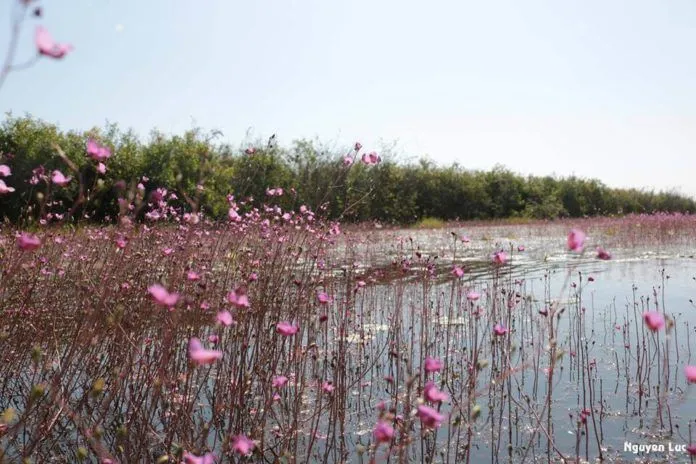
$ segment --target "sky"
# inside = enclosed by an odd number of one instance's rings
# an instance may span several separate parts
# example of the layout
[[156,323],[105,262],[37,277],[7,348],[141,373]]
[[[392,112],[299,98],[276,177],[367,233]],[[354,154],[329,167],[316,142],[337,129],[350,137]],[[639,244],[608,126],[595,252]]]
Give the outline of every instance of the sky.
[[[180,133],[195,126],[223,131],[224,140],[238,146],[246,137],[267,138],[274,132],[283,145],[299,138],[316,138],[331,146],[346,147],[359,140],[368,149],[384,150],[392,146],[394,155],[410,161],[424,156],[444,166],[453,162],[470,169],[490,169],[498,163],[522,174],[593,177],[611,186],[674,190],[696,197],[696,54],[696,3],[692,0],[418,0],[45,0],[43,18],[26,20],[15,61],[22,63],[34,55],[33,33],[37,23],[45,26],[57,41],[71,43],[76,49],[62,60],[40,59],[34,67],[11,74],[0,91],[0,111],[31,115],[57,124],[63,129],[86,129],[113,121],[146,137],[153,127],[168,133]],[[6,48],[10,37],[9,16],[12,0],[0,0],[0,51]]]

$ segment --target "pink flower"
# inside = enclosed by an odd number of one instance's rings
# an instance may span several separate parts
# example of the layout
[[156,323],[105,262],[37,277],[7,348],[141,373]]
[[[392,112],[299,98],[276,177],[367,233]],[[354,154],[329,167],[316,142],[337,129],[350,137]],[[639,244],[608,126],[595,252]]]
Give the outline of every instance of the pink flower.
[[0,194],[4,194],[11,193],[15,191],[15,188],[11,187],[8,187],[3,180],[0,179]]
[[25,232],[20,235],[17,239],[17,244],[20,249],[24,251],[33,251],[37,249],[41,246],[41,240],[36,236]]
[[249,276],[248,280],[250,281],[248,282],[253,282],[258,280],[258,274],[256,272],[252,272]]
[[317,300],[318,300],[320,304],[328,304],[331,300],[327,293],[320,291],[321,292],[317,292]]
[[215,455],[211,453],[208,453],[200,457],[192,454],[186,451],[183,455],[183,460],[185,464],[214,464],[216,459]]
[[288,381],[288,377],[281,375],[274,376],[274,377],[272,381],[272,386],[275,388],[281,388],[286,385]]
[[381,159],[377,154],[377,153],[373,151],[373,152],[363,154],[361,158],[362,162],[367,165],[374,165],[379,164],[380,161],[381,163]]
[[35,33],[35,43],[40,54],[49,57],[59,59],[63,58],[67,53],[73,50],[72,45],[66,44],[60,44],[56,43],[45,28],[41,26],[37,26]]
[[244,456],[245,456],[251,453],[251,452],[255,447],[255,443],[244,435],[238,435],[233,438],[232,450]]
[[597,250],[597,258],[603,260],[610,260],[612,255],[601,247],[597,247],[596,252]]
[[508,258],[506,253],[503,251],[498,251],[493,254],[492,259],[493,263],[497,265],[503,265],[507,262]]
[[493,329],[494,333],[496,336],[500,336],[504,335],[508,333],[508,329],[502,325],[500,324],[496,324]]
[[424,388],[424,398],[429,402],[437,403],[448,400],[448,395],[443,392],[438,390],[433,382],[429,380],[426,384]]
[[118,236],[115,241],[119,249],[123,249],[125,248],[127,244],[127,240],[125,237],[121,236]]
[[217,323],[227,327],[233,325],[235,322],[230,312],[228,311],[221,311],[217,313],[216,320]]
[[480,293],[473,291],[469,291],[466,296],[468,301],[477,301],[480,297],[481,296]]
[[463,243],[468,243],[470,242],[470,238],[466,235],[462,235],[460,238]]
[[278,187],[274,188],[267,188],[266,190],[266,194],[269,196],[282,196],[284,192],[282,188]]
[[343,165],[347,167],[352,165],[354,161],[353,162],[353,158],[350,156],[345,156],[343,160]]
[[586,239],[585,233],[578,229],[572,229],[568,235],[567,240],[567,245],[569,250],[576,252],[583,252],[585,237]]
[[53,183],[59,186],[63,186],[67,185],[70,181],[72,177],[65,177],[62,172],[58,170],[54,170],[51,179]]
[[[93,159],[98,162],[102,162],[106,160],[111,156],[111,152],[109,148],[96,142],[94,139],[90,138],[87,142],[87,146],[86,150],[88,155]],[[141,189],[144,190],[144,185]]]
[[525,246],[523,245],[519,245],[517,248],[518,252],[524,252],[525,250]]
[[417,409],[417,414],[418,416],[426,427],[435,428],[439,427],[444,419],[444,416],[440,414],[434,409],[430,407],[424,405],[420,405]]
[[179,293],[170,293],[162,286],[158,284],[154,284],[148,288],[148,291],[157,303],[163,306],[174,307],[178,301],[179,297]]
[[105,174],[107,170],[106,165],[103,163],[99,162],[97,166],[97,172],[101,174]]
[[190,281],[196,281],[200,280],[200,275],[194,271],[193,270],[189,270],[188,272],[187,270],[187,279]]
[[249,155],[253,155],[256,151],[257,150],[253,147],[249,147],[245,149],[245,154]]
[[327,381],[324,381],[322,385],[322,390],[327,393],[331,393],[333,392],[335,388],[333,384],[331,382]]
[[688,383],[696,383],[696,366],[692,365],[687,365],[684,370]]
[[660,312],[654,311],[648,311],[643,313],[643,318],[645,323],[651,331],[655,332],[659,330],[664,327],[665,323],[664,316]]
[[0,177],[7,177],[11,175],[11,170],[9,166],[2,164],[4,165],[0,165]]
[[395,432],[393,427],[388,423],[384,421],[378,421],[374,428],[373,433],[376,443],[389,443],[394,438]]
[[237,222],[241,222],[242,218],[234,207],[233,207],[228,210],[228,218],[232,221]]
[[276,328],[276,332],[284,336],[293,336],[299,331],[299,327],[290,323],[291,322],[283,321],[277,324]]
[[229,302],[237,307],[242,308],[250,308],[250,303],[248,297],[246,294],[246,289],[242,287],[238,287],[238,288],[228,293],[227,298]]
[[454,265],[456,266],[453,267],[452,274],[458,278],[460,278],[464,276],[464,270],[459,266]]
[[430,357],[425,358],[425,364],[424,368],[426,373],[430,373],[439,371],[442,369],[443,365],[442,361],[438,359]]
[[211,364],[222,357],[222,352],[217,350],[210,350],[203,348],[203,347],[199,339],[195,338],[191,338],[189,341],[189,359],[196,364],[203,365]]
[[355,142],[354,146],[354,150],[357,152],[361,150],[362,148],[362,144],[359,142]]

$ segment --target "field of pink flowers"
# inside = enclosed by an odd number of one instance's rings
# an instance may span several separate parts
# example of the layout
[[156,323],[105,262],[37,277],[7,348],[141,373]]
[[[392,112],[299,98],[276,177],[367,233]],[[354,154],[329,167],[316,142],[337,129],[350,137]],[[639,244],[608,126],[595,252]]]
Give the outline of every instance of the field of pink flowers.
[[[617,457],[609,435],[616,417],[639,422],[649,436],[678,437],[689,445],[691,423],[677,417],[684,408],[689,384],[696,379],[696,367],[690,366],[690,321],[664,309],[664,287],[658,285],[644,298],[634,290],[632,304],[596,312],[587,299],[596,280],[582,265],[609,262],[612,252],[593,246],[580,229],[553,234],[553,226],[566,231],[569,224],[511,226],[526,237],[504,248],[478,236],[509,234],[507,227],[472,225],[465,236],[456,228],[421,233],[432,239],[420,246],[407,231],[377,231],[322,222],[311,210],[283,211],[273,205],[241,214],[234,199],[230,198],[230,222],[213,225],[190,214],[175,221],[139,225],[124,219],[118,227],[42,228],[32,233],[5,227],[0,244],[0,412],[0,452],[5,462],[265,462],[548,462]],[[649,217],[580,221],[585,230],[603,231],[603,244],[620,235],[625,243],[646,238],[635,229],[680,241],[691,234],[693,217]],[[538,227],[550,227],[547,237],[568,258],[554,281],[550,271],[534,280],[515,275],[516,261],[533,250]],[[166,210],[166,192],[160,192],[158,208]],[[611,355],[604,364],[595,343]],[[429,252],[433,240],[450,243]],[[370,262],[382,253],[385,265]],[[613,402],[626,403],[623,413]]]

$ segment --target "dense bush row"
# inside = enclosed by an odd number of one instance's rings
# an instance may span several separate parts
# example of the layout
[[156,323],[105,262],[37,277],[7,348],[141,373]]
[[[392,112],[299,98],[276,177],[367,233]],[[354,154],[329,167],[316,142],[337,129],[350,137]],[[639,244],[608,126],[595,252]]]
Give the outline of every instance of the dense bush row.
[[[609,188],[598,181],[577,178],[523,177],[501,167],[488,171],[472,171],[460,166],[439,167],[424,159],[414,163],[397,162],[387,154],[378,165],[366,165],[350,151],[356,162],[349,166],[344,159],[345,154],[326,149],[311,141],[295,141],[289,149],[265,142],[235,147],[218,142],[220,134],[191,130],[182,135],[168,136],[154,130],[147,141],[143,141],[131,131],[122,131],[115,125],[86,132],[63,132],[54,125],[29,117],[8,116],[0,127],[0,163],[9,165],[13,174],[4,181],[17,190],[13,194],[0,196],[0,215],[13,221],[20,217],[43,215],[49,209],[69,211],[82,190],[84,200],[75,211],[94,219],[114,219],[118,213],[118,199],[141,184],[149,192],[161,187],[177,193],[179,205],[184,209],[199,208],[211,217],[224,217],[228,210],[226,195],[232,193],[238,199],[254,198],[246,204],[257,204],[267,197],[267,188],[284,187],[284,196],[273,199],[285,208],[297,208],[304,204],[318,210],[322,205],[329,218],[347,221],[376,220],[398,223],[410,223],[426,217],[445,219],[480,219],[518,217],[539,218],[572,217],[665,211],[672,212],[694,212],[696,208],[695,200],[673,193]],[[54,204],[41,206],[37,199],[46,198],[48,182],[30,183],[33,172],[40,165],[49,173],[58,168],[75,180],[65,187],[49,192]],[[105,174],[97,173],[96,164],[85,155],[85,143],[92,136],[113,150]],[[73,167],[58,155],[56,145],[62,148]]]

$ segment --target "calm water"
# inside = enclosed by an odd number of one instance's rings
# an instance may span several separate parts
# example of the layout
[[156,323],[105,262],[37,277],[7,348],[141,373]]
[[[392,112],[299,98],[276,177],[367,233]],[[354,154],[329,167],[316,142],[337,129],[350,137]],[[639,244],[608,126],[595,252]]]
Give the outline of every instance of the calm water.
[[[471,305],[460,297],[450,306],[453,278],[449,272],[454,261],[468,270],[461,287],[475,289],[484,295],[478,303],[487,311],[500,290],[513,289],[520,294],[510,321],[512,343],[518,347],[509,364],[520,367],[538,354],[540,343],[548,347],[548,338],[538,326],[545,318],[538,313],[556,300],[565,311],[558,320],[558,347],[566,352],[555,368],[552,410],[552,434],[556,447],[568,458],[576,457],[578,415],[584,406],[593,410],[603,455],[611,461],[677,462],[688,461],[687,454],[678,447],[689,443],[689,425],[696,417],[695,395],[682,374],[685,365],[695,363],[696,307],[691,303],[696,287],[696,265],[690,240],[676,240],[668,244],[621,246],[619,239],[597,232],[587,240],[591,245],[582,257],[565,251],[565,227],[546,235],[518,227],[454,229],[458,237],[465,233],[472,239],[468,245],[457,240],[456,251],[450,229],[369,232],[365,237],[369,243],[358,255],[351,255],[352,265],[375,282],[381,311],[364,311],[362,321],[372,329],[367,340],[375,347],[394,338],[387,328],[397,311],[406,314],[404,325],[431,326],[431,345],[414,346],[413,358],[422,359],[421,351],[444,358],[446,349],[441,342],[450,330],[450,361],[456,365],[459,359],[466,358],[466,331]],[[485,409],[476,426],[471,462],[518,462],[523,458],[546,462],[546,435],[531,436],[536,423],[523,408],[508,408],[504,395],[486,395],[477,402]],[[512,389],[519,402],[528,394],[539,415],[546,395],[545,353],[537,366],[524,368],[512,375]],[[646,333],[640,316],[644,310],[657,307],[676,322],[670,335]],[[449,431],[446,423],[439,431],[434,461],[458,461],[452,442],[444,443]],[[510,264],[501,269],[495,284],[488,256],[497,249],[512,250]],[[356,414],[355,445],[365,442],[375,414]],[[582,436],[579,444],[580,458],[594,459],[599,455],[596,434],[590,426],[588,444]],[[415,277],[426,272],[425,258],[436,256],[432,286],[424,293],[421,280]],[[606,246],[614,258],[608,262],[594,259],[594,244]],[[635,454],[625,450],[625,443],[654,445],[657,450]],[[415,322],[408,319],[408,305],[431,307],[429,315],[416,310]],[[642,361],[642,373],[637,372],[640,343],[646,344],[648,361]],[[393,389],[372,376],[376,391]],[[442,405],[441,412],[453,416],[452,401]],[[446,382],[455,396],[460,385],[451,378]],[[482,369],[478,386],[486,386],[487,368]],[[574,351],[587,341],[587,352],[582,355]],[[594,385],[594,399],[588,400],[589,384]],[[403,260],[410,260],[409,270],[402,270]],[[377,394],[372,403],[390,396]],[[669,351],[667,372],[663,354]],[[662,394],[662,407],[658,414],[658,399]],[[497,446],[494,442],[501,434],[505,437]],[[415,328],[419,341],[425,337]],[[512,442],[512,451],[508,454],[507,443]],[[490,347],[482,350],[490,358]],[[669,390],[658,393],[664,384]],[[491,428],[491,420],[501,424]],[[582,282],[581,298],[577,286]],[[647,363],[653,367],[645,374]],[[639,406],[639,389],[643,405]]]

